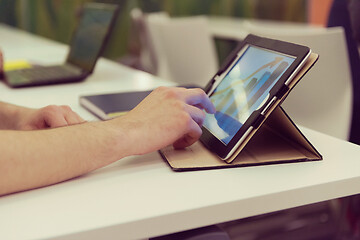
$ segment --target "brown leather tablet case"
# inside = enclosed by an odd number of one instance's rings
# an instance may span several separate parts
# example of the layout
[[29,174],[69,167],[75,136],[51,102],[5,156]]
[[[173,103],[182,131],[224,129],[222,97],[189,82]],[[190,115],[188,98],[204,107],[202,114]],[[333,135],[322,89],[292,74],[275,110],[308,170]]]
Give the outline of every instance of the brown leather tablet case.
[[159,151],[162,157],[174,171],[186,171],[248,166],[282,163],[322,160],[322,156],[306,138],[296,126],[280,105],[289,93],[300,80],[314,64],[318,58],[317,54],[312,53],[304,66],[298,73],[290,85],[286,94],[274,104],[266,116],[263,122],[259,126],[256,131],[253,131],[227,162],[223,161],[208,149],[202,145],[200,141],[185,149],[175,150],[171,145]]

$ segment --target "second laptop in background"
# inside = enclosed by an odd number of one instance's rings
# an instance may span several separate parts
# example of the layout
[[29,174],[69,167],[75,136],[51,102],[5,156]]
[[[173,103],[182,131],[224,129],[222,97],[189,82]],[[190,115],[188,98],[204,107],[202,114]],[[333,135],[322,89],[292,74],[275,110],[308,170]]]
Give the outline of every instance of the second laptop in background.
[[98,59],[102,53],[112,29],[118,12],[118,6],[111,4],[89,3],[84,6],[81,18],[73,34],[70,46],[70,50],[65,63],[60,65],[46,66],[41,66],[32,68],[20,69],[6,72],[4,78],[5,82],[11,87],[15,88],[64,83],[77,82],[82,81],[92,73]]

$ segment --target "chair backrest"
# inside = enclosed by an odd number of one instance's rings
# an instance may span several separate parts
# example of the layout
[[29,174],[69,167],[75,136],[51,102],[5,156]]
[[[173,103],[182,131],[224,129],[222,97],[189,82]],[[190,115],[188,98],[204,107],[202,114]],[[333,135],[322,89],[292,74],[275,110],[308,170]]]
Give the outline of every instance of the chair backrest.
[[152,49],[153,58],[156,59],[156,67],[154,73],[155,75],[159,76],[164,79],[171,80],[171,76],[169,70],[168,63],[166,57],[166,53],[162,46],[163,44],[161,33],[162,30],[160,26],[164,23],[171,21],[169,16],[165,13],[159,12],[155,12],[157,13],[152,13],[146,14],[145,23],[148,30],[149,38],[148,40]]
[[331,8],[329,14],[328,23],[328,27],[340,26],[344,28],[347,42],[347,46],[349,57],[352,78],[354,99],[353,100],[353,111],[351,132],[350,137],[350,141],[360,145],[360,78],[360,56],[358,46],[355,37],[360,38],[360,18],[358,13],[360,6],[360,1],[350,1],[337,0],[333,0]]
[[157,29],[153,29],[152,24],[149,24],[149,22],[167,21],[169,19],[169,15],[164,12],[160,12],[148,14],[144,13],[139,8],[135,8],[131,10],[130,15],[134,26],[138,35],[140,42],[141,46],[140,53],[140,58],[141,68],[146,71],[152,74],[157,74],[159,70],[159,60],[157,55],[157,51],[154,49],[159,47],[154,45],[159,41],[152,41],[157,37],[158,33],[157,34]]
[[199,86],[204,87],[217,71],[218,67],[218,62],[214,42],[208,30],[207,19],[204,17],[193,17],[171,18],[166,21],[155,21],[151,15],[148,15],[147,21],[151,34],[150,33],[158,61],[158,70],[157,75],[161,77],[178,83],[182,85],[194,84]]
[[353,93],[352,92],[352,84],[349,61],[346,46],[346,42],[343,29],[341,27],[331,28],[319,28],[317,29],[297,28],[293,30],[289,29],[272,29],[255,26],[248,26],[249,32],[262,36],[283,40],[309,46],[313,52],[317,53],[321,56],[315,65],[304,77],[288,96],[282,105],[293,120],[301,125],[345,140],[349,140],[351,124]]

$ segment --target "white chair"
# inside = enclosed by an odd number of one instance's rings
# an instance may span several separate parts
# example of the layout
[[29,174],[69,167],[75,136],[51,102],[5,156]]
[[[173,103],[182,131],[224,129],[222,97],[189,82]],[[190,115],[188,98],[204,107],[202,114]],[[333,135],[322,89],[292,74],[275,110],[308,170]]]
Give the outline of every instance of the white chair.
[[[149,14],[144,14],[139,8],[135,8],[130,11],[130,15],[141,45],[140,56],[140,60],[141,68],[146,71],[152,74],[157,74],[159,70],[159,60],[157,55],[159,51],[155,51],[156,46],[155,45],[158,41],[153,42],[153,38],[157,37],[156,30],[151,28],[148,23],[149,21],[154,22],[160,21],[164,21],[168,20],[169,16],[166,12],[160,12]],[[164,64],[160,64],[161,66]]]
[[318,62],[314,66],[291,92],[282,105],[286,111],[296,123],[341,139],[348,140],[351,126],[352,106],[353,93],[349,62],[344,32],[341,27],[331,28],[321,28],[317,29],[299,28],[294,29],[265,27],[249,24],[246,29],[251,33],[262,36],[296,43],[308,46],[316,53],[320,55]]
[[158,70],[156,74],[162,78],[176,82],[182,85],[195,84],[203,88],[217,71],[218,67],[218,62],[214,43],[208,30],[207,21],[205,17],[196,17],[170,18],[164,21],[158,21],[152,14],[148,14],[146,21],[148,26],[156,57],[158,60]]

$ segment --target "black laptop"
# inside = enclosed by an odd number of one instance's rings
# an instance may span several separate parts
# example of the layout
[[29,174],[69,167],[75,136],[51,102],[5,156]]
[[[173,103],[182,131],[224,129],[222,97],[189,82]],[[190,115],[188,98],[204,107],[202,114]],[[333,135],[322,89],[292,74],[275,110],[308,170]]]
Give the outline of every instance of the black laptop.
[[100,55],[101,55],[115,21],[118,11],[118,6],[113,4],[91,3],[84,4],[84,6],[80,20],[76,29],[73,34],[68,55],[65,63],[61,65],[47,66],[42,66],[5,72],[4,80],[9,86],[14,88],[44,85],[64,83],[77,82],[81,81],[91,74]]

